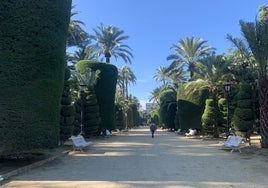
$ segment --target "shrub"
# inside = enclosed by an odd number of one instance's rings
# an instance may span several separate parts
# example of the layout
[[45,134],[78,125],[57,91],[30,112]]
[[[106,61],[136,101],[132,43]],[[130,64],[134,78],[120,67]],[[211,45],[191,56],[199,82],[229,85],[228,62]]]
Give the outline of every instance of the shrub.
[[54,0],[53,3],[49,0],[35,1],[37,0],[29,0],[9,1],[5,0],[1,2],[1,20],[0,25],[1,29],[0,42],[1,49],[0,64],[1,75],[0,82],[1,86],[0,95],[0,109],[1,113],[0,124],[0,139],[1,147],[0,151],[7,153],[20,153],[26,150],[48,148],[58,147],[59,139],[60,104],[63,88],[67,32],[70,18],[71,1]]
[[99,78],[96,85],[95,84],[94,88],[99,106],[101,120],[100,121],[100,129],[104,130],[106,129],[111,130],[115,129],[115,93],[118,74],[118,70],[117,70],[116,66],[113,65],[109,63],[104,63],[95,61],[87,60],[82,60],[77,63],[76,67],[77,71],[83,74],[85,70],[89,68],[93,71],[100,70]]

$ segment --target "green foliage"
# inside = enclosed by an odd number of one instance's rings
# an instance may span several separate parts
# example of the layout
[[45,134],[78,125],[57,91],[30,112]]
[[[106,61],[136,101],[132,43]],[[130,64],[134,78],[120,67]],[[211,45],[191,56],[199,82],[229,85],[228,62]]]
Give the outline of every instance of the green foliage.
[[118,104],[116,104],[115,107],[115,115],[116,113],[115,117],[116,115],[115,120],[115,125],[116,129],[122,130],[126,128],[125,126],[124,119],[124,114],[123,107]]
[[[84,92],[80,92],[78,97],[74,104],[75,108],[75,120],[73,124],[74,125],[74,129],[73,134],[76,135],[80,133],[81,131],[81,111],[83,107],[84,109],[84,121],[83,126],[84,124],[84,131],[85,135],[83,136],[88,137],[98,135],[100,127],[99,126],[100,122],[100,118],[99,107],[97,99],[94,88],[92,87],[88,87]],[[81,101],[84,100],[83,102]]]
[[138,110],[137,104],[133,103],[130,103],[129,106],[132,110],[133,122],[133,126],[138,126],[140,121],[140,116]]
[[82,60],[77,63],[76,67],[77,71],[81,74],[84,74],[87,69],[89,68],[93,71],[100,70],[99,78],[96,85],[94,87],[97,98],[98,104],[99,104],[101,121],[100,122],[100,129],[105,130],[105,129],[112,130],[115,128],[115,94],[118,72],[116,66],[113,65],[108,63],[103,63],[95,61],[86,60]]
[[177,106],[176,101],[176,93],[174,90],[170,89],[163,91],[160,95],[160,126],[162,126],[165,128],[171,129],[175,129],[175,125],[174,123]]
[[160,122],[160,108],[156,108],[150,111],[150,117],[149,122],[146,123],[153,122],[157,125],[160,125],[161,127]]
[[126,117],[125,120],[127,129],[128,128],[132,128],[134,124],[133,117],[133,112],[132,108],[127,108],[125,114],[126,112]]
[[26,150],[57,147],[59,142],[60,102],[63,88],[64,76],[66,39],[69,22],[71,5],[71,1],[54,0],[53,3],[49,0],[45,0],[39,1],[31,0],[9,1],[5,0],[0,2],[0,26],[1,30],[0,39],[1,52],[0,59],[0,65],[1,75],[0,82],[1,86],[0,95],[0,109],[1,113],[0,124],[0,151],[7,154],[24,152]]
[[80,133],[81,129],[81,100],[80,98],[76,100],[74,104],[75,110],[74,119],[73,126],[74,124],[73,135],[78,135]]
[[85,136],[87,137],[97,135],[99,130],[100,120],[99,103],[98,105],[97,97],[95,91],[93,87],[90,87],[86,89],[85,94],[85,101],[84,105],[85,110],[84,119],[84,128]]
[[249,136],[249,135],[245,133],[250,133],[253,128],[254,118],[254,112],[252,104],[252,100],[251,95],[252,94],[251,87],[249,84],[242,84],[240,87],[240,89],[236,96],[237,102],[236,107],[234,112],[233,121],[234,127],[237,132],[242,136],[246,136],[245,135]]
[[70,79],[70,71],[68,67],[65,67],[64,86],[61,101],[61,107],[60,116],[61,114],[60,121],[60,139],[61,143],[62,143],[68,139],[72,134],[73,130],[73,125],[75,109],[73,105],[72,104],[72,99],[70,95],[70,88],[68,80]]
[[208,98],[209,94],[207,90],[200,90],[194,93],[190,93],[186,92],[185,88],[187,85],[188,84],[182,85],[178,88],[177,95],[177,103],[178,109],[177,114],[179,122],[179,128],[184,130],[188,130],[190,128],[195,128],[200,129],[202,128],[201,117],[203,113],[205,105],[205,100]]
[[207,99],[206,102],[206,104],[204,112],[202,116],[202,127],[204,132],[211,135],[212,134],[214,133],[215,119],[217,116],[217,109],[215,109],[214,104],[214,103],[213,99]]
[[220,98],[218,102],[218,107],[220,116],[218,117],[221,127],[226,127],[227,125],[227,102],[226,98]]

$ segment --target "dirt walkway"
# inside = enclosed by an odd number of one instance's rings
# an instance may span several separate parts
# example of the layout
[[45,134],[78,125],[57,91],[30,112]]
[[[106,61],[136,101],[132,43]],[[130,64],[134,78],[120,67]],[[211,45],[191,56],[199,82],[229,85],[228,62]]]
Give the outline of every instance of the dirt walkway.
[[49,188],[83,188],[87,187],[94,188],[167,188],[194,188],[198,187],[210,188],[221,187],[261,188],[267,187],[268,183],[268,161],[263,156],[251,154],[245,152],[239,153],[238,152],[232,153],[220,149],[216,141],[203,141],[199,139],[189,139],[171,132],[157,131],[155,138],[151,138],[149,134],[148,128],[138,128],[125,133],[102,140],[97,141],[88,151],[82,152],[74,152],[56,159],[53,161],[24,173],[13,177],[2,185],[3,188],[38,188],[42,187]]

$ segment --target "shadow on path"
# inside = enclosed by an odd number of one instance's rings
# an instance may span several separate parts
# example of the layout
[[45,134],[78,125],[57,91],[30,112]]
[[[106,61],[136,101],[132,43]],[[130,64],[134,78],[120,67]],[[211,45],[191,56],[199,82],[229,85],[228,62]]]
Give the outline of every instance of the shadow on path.
[[97,141],[89,150],[82,152],[72,152],[46,164],[14,177],[3,185],[3,188],[14,187],[22,188],[26,187],[100,187],[110,188],[155,187],[163,188],[182,187],[267,187],[268,181],[268,165],[263,161],[257,160],[244,154],[227,152],[219,149],[217,145],[217,141],[203,141],[200,139],[189,139],[171,132],[167,132],[160,130],[156,131],[155,138],[150,138],[150,133],[148,128],[137,128],[125,133],[116,135],[106,139]]

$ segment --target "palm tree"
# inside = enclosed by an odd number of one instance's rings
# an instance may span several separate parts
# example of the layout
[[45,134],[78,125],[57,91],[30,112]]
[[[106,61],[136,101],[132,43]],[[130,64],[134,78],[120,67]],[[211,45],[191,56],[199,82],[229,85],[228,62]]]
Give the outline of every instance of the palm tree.
[[179,66],[178,66],[174,69],[173,69],[168,72],[167,73],[168,77],[172,80],[173,86],[175,89],[179,87],[179,85],[186,82],[187,81],[189,76],[188,76],[187,72],[186,72],[183,70],[183,66],[181,65]]
[[74,70],[75,68],[76,63],[81,60],[92,60],[96,59],[94,53],[94,52],[90,45],[87,45],[86,43],[84,44],[79,46],[76,51],[73,52],[75,53],[67,53],[67,58],[68,66],[72,69]]
[[[84,24],[82,21],[71,19],[69,25],[68,32],[67,43],[67,47],[75,46],[79,46],[88,40],[89,36],[87,32],[86,33],[82,27]],[[74,11],[72,11],[71,14],[71,18],[79,13],[80,12]],[[73,5],[72,8],[73,10],[75,7],[75,5]]]
[[190,37],[185,38],[187,39],[182,39],[178,41],[178,44],[173,44],[171,48],[172,50],[173,48],[175,52],[167,57],[167,60],[172,60],[172,64],[168,67],[168,71],[173,69],[177,67],[178,65],[182,64],[187,67],[189,72],[190,72],[190,78],[192,78],[194,73],[195,65],[198,61],[199,60],[204,57],[211,53],[211,51],[215,49],[214,48],[204,45],[207,41],[200,38]]
[[165,85],[163,85],[154,89],[151,93],[151,95],[149,101],[151,101],[156,104],[159,105],[160,105],[160,95],[162,91],[169,88],[166,83]]
[[261,19],[254,22],[248,22],[240,21],[241,30],[250,48],[258,66],[257,68],[258,76],[258,92],[259,96],[260,114],[260,125],[261,143],[262,148],[268,148],[268,123],[267,125],[268,119],[268,78],[267,74],[268,74],[267,70],[268,58],[268,23],[266,19],[262,20]]
[[119,74],[118,79],[119,77],[119,83],[118,83],[119,85],[122,89],[122,94],[124,98],[124,99],[128,99],[128,86],[130,82],[133,83],[137,82],[136,81],[136,77],[135,75],[129,67],[125,66],[124,66],[120,69],[119,70]]
[[154,76],[154,77],[156,80],[157,81],[163,82],[163,85],[167,84],[165,83],[169,81],[168,80],[167,70],[166,72],[167,68],[163,66],[161,66],[155,71],[157,71]]
[[90,38],[96,42],[96,43],[93,47],[97,57],[104,55],[105,58],[107,63],[110,63],[110,60],[111,56],[114,56],[116,60],[120,57],[121,58],[127,63],[127,62],[131,63],[131,58],[133,58],[133,56],[131,52],[130,53],[131,49],[128,45],[123,44],[122,41],[126,40],[130,37],[126,36],[122,36],[124,33],[124,31],[119,29],[118,27],[115,27],[111,25],[107,26],[107,27],[102,24],[101,25],[96,28],[98,29],[92,29],[95,33],[95,35],[91,35]]
[[268,19],[268,5],[261,5],[259,8],[258,13],[259,11],[259,19],[262,21],[267,21]]
[[235,48],[235,50],[230,50],[230,54],[228,57],[232,63],[232,71],[236,76],[236,80],[239,82],[247,82],[251,81],[253,83],[250,83],[256,85],[255,81],[257,77],[257,65],[253,55],[246,41],[240,38],[235,38],[230,35],[227,35],[227,40],[228,40],[232,43]]

